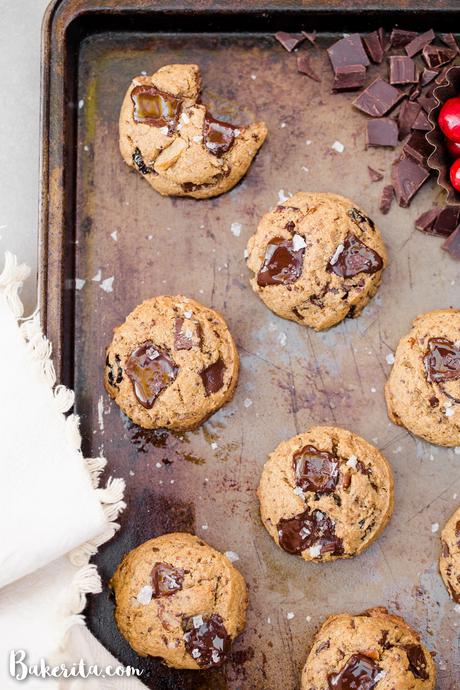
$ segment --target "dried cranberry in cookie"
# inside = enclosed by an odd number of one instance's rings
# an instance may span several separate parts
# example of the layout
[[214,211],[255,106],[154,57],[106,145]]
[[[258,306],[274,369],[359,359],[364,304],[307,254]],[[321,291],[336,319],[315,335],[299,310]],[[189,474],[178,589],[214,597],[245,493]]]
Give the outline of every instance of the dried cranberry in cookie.
[[385,387],[385,394],[389,417],[396,424],[403,426],[416,435],[430,442],[444,446],[460,446],[460,310],[446,309],[425,313],[416,318],[410,332],[400,340],[395,355],[395,362]]
[[145,301],[131,313],[123,324],[115,329],[112,342],[107,351],[104,382],[107,391],[127,416],[141,427],[151,429],[167,428],[182,431],[195,428],[232,397],[238,380],[239,358],[234,341],[221,315],[193,300],[180,296],[161,296]]
[[363,439],[344,429],[332,427],[313,427],[308,431],[280,444],[270,456],[263,469],[258,491],[262,522],[273,539],[286,553],[295,554],[308,561],[326,561],[356,556],[369,546],[381,533],[390,519],[393,508],[393,481],[391,469],[382,454]]
[[160,657],[168,666],[180,669],[205,669],[221,665],[229,653],[233,640],[244,630],[247,604],[247,590],[243,577],[227,558],[197,537],[186,533],[171,533],[149,540],[128,553],[119,565],[110,583],[115,599],[115,620],[120,631],[135,652],[142,656]]
[[302,672],[301,690],[311,690],[315,688],[327,690],[409,690],[434,690],[436,683],[436,669],[431,654],[421,641],[419,636],[401,617],[390,614],[383,608],[376,608],[365,611],[360,615],[342,614],[329,617],[324,623],[315,638]]
[[372,220],[351,201],[340,196],[326,193],[305,193],[299,192],[264,216],[261,220],[255,233],[247,243],[248,267],[254,275],[251,279],[252,288],[272,311],[281,316],[317,330],[329,328],[345,318],[358,316],[377,290],[387,261],[385,247],[379,231]]

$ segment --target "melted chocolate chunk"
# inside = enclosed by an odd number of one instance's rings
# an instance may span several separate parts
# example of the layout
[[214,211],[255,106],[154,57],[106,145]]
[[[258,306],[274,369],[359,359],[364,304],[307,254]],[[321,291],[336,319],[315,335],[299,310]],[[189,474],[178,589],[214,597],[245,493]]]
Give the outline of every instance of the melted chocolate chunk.
[[135,165],[140,172],[145,175],[154,172],[154,169],[151,167],[146,165],[140,150],[137,146],[134,152],[132,155],[132,159]]
[[172,565],[162,562],[157,562],[154,566],[151,573],[151,581],[153,592],[153,597],[158,598],[172,595],[176,592],[181,590],[185,574],[185,570],[173,567]]
[[341,671],[337,673],[328,675],[328,682],[330,690],[372,690],[378,682],[382,669],[378,667],[374,660],[362,654],[354,654],[348,661]]
[[227,152],[231,147],[233,145],[237,130],[238,129],[231,124],[214,119],[209,113],[206,113],[204,121],[203,130],[204,143],[207,149],[213,154],[217,156],[220,156]]
[[335,555],[339,555],[343,554],[343,545],[342,541],[335,533],[335,526],[332,520],[322,512],[318,510],[311,512],[308,507],[304,512],[297,515],[292,518],[282,518],[277,525],[280,545],[286,552],[293,554],[299,554],[303,551],[311,547],[319,547],[319,555],[330,552]]
[[359,240],[356,236],[350,233],[346,238],[343,244],[343,248],[338,254],[338,249],[327,265],[327,270],[343,278],[350,278],[362,272],[369,274],[375,273],[383,268],[383,261],[379,254]]
[[184,641],[186,650],[201,668],[209,668],[217,666],[221,664],[230,650],[231,642],[231,638],[227,632],[220,614],[213,614],[209,617],[198,615],[185,619],[183,623],[184,635]]
[[312,446],[306,446],[293,455],[296,485],[304,491],[312,491],[318,493],[330,493],[334,491],[337,485],[339,477],[339,459],[327,451],[321,451]]
[[302,271],[305,248],[294,250],[293,239],[285,239],[281,237],[277,237],[268,242],[263,264],[257,276],[257,284],[262,287],[278,284],[286,285],[296,282],[300,276]]
[[224,381],[225,363],[220,357],[217,361],[210,365],[200,373],[205,391],[206,395],[208,396],[217,392],[222,388]]
[[152,342],[148,341],[134,350],[129,357],[126,364],[126,372],[132,383],[135,395],[140,404],[146,408],[151,409],[159,394],[175,380],[179,369],[171,359],[163,352],[156,347]]
[[417,677],[423,680],[427,680],[429,677],[425,655],[421,645],[408,645],[404,647],[405,652],[406,652],[409,664],[409,669],[415,677]]
[[[200,345],[201,339],[201,326],[198,324],[182,317],[176,317],[174,328],[174,350],[191,350],[194,345]],[[195,328],[195,336],[193,328]]]
[[428,342],[428,350],[424,358],[424,363],[427,377],[430,382],[439,383],[460,379],[460,348],[456,346],[453,342],[445,338],[431,338]]
[[182,104],[182,100],[170,94],[160,91],[155,86],[141,85],[134,88],[131,93],[131,98],[134,104],[134,110],[133,114],[135,122],[142,123],[157,127],[162,127],[166,126],[170,132],[174,131],[177,125]]

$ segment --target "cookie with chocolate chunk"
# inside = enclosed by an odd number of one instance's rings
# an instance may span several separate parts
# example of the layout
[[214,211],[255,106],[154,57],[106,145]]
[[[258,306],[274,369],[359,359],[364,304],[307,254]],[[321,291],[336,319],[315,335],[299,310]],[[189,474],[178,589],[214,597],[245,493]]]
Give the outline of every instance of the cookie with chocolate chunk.
[[447,589],[450,595],[455,602],[460,603],[460,508],[458,508],[450,518],[446,524],[441,534],[441,554],[439,562],[440,572]]
[[154,189],[164,195],[193,197],[199,199],[213,197],[223,193],[235,186],[248,170],[254,157],[266,138],[267,130],[265,123],[261,122],[245,126],[232,124],[215,119],[200,101],[201,80],[199,66],[191,64],[174,64],[162,67],[152,75],[135,77],[128,89],[122,105],[119,122],[120,150],[125,162],[140,173]]
[[206,669],[220,665],[224,662],[233,641],[244,630],[247,604],[247,592],[244,578],[226,557],[195,536],[185,533],[171,533],[147,541],[125,555],[110,583],[115,597],[115,618],[118,628],[135,652],[142,656],[160,657],[168,666],[183,669]]
[[107,351],[104,383],[109,394],[132,421],[145,429],[165,428],[183,431],[197,427],[232,397],[237,383],[239,368],[239,357],[234,341],[222,316],[215,311],[183,296],[159,296],[145,301],[130,314],[122,325],[114,329],[113,339]]
[[288,553],[297,555],[308,561],[328,561],[356,556],[369,546],[382,532],[390,519],[393,508],[393,478],[391,468],[382,454],[374,447],[358,436],[342,428],[319,426],[281,443],[270,456],[263,469],[258,492],[262,522],[276,543]]
[[395,361],[385,388],[385,393],[389,417],[394,423],[404,427],[412,433],[432,443],[444,446],[460,446],[460,310],[446,309],[429,312],[417,317],[410,332],[400,340],[395,355]]
[[390,614],[385,608],[373,608],[359,615],[342,614],[329,617],[324,623],[316,636],[302,673],[301,690],[408,690],[434,690],[436,683],[436,669],[431,654],[421,641],[419,636],[401,617]]
[[299,192],[263,217],[254,236],[249,240],[247,265],[254,275],[250,282],[254,290],[270,309],[278,315],[319,331],[333,326],[346,317],[358,316],[377,290],[388,259],[380,232],[371,219],[351,201],[343,197],[327,193],[307,193]]

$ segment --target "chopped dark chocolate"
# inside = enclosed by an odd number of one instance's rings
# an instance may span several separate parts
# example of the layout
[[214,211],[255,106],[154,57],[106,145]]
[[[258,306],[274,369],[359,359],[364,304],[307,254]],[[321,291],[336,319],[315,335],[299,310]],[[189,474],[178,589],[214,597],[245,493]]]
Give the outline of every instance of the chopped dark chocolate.
[[315,45],[316,43],[316,39],[317,37],[316,32],[308,32],[302,31],[302,33],[312,45]]
[[231,647],[231,638],[225,627],[222,617],[216,613],[212,613],[210,616],[200,615],[184,618],[183,623],[184,636],[183,636],[185,648],[188,654],[190,654],[200,668],[210,668],[220,665],[225,659]]
[[366,68],[362,65],[348,65],[336,68],[332,89],[335,91],[350,91],[359,89],[364,85],[366,77]]
[[164,562],[156,562],[151,572],[151,580],[153,592],[153,598],[158,598],[172,595],[176,592],[182,590],[182,586],[185,574],[185,570],[173,566]]
[[383,189],[381,195],[379,203],[379,208],[382,214],[386,215],[389,211],[391,207],[394,195],[394,189],[392,185],[386,185]]
[[456,57],[457,51],[450,48],[430,45],[426,45],[423,49],[423,58],[426,64],[429,69],[437,69],[451,62]]
[[405,47],[409,43],[417,36],[417,32],[413,31],[403,30],[405,29],[394,28],[391,33],[390,38],[390,44],[392,48],[400,48]]
[[216,361],[200,372],[201,377],[205,391],[206,397],[217,392],[221,389],[224,384],[225,363],[220,356]]
[[131,381],[136,398],[143,407],[150,409],[153,407],[155,401],[162,391],[170,385],[175,379],[179,370],[172,359],[164,352],[158,348],[150,340],[132,351],[126,363],[125,369],[128,376]]
[[458,226],[460,221],[460,206],[450,205],[452,206],[445,206],[439,213],[433,227],[433,234],[445,237],[450,236]]
[[176,97],[168,93],[161,91],[152,85],[138,85],[131,92],[131,97],[133,104],[133,117],[135,122],[147,124],[156,127],[168,127],[168,133],[173,132],[177,125],[182,105],[182,99]]
[[297,248],[294,243],[294,239],[287,239],[280,237],[275,237],[268,243],[263,263],[257,276],[257,284],[262,287],[269,285],[283,284],[284,285],[296,282],[302,273],[305,246]]
[[435,107],[436,103],[434,97],[426,95],[422,95],[418,97],[417,101],[421,106],[426,113],[428,113]]
[[402,104],[398,114],[399,138],[402,139],[406,137],[412,130],[412,126],[421,110],[421,105],[418,103],[410,100],[406,100]]
[[441,34],[439,37],[442,42],[448,47],[454,50],[459,54],[460,50],[457,42],[455,37],[452,33],[448,33],[446,34]]
[[414,676],[423,680],[427,680],[429,676],[427,669],[427,664],[424,651],[420,645],[413,644],[404,646],[409,664],[409,669]]
[[433,208],[423,213],[416,219],[415,224],[416,229],[428,234],[433,234],[432,231],[433,225],[439,214],[439,209]]
[[373,274],[379,271],[383,268],[383,261],[380,255],[350,232],[346,237],[342,244],[339,245],[327,265],[327,271],[343,278],[352,278],[360,273]]
[[460,261],[460,224],[443,244],[442,247],[444,250],[448,252],[453,259]]
[[133,162],[139,171],[144,175],[150,174],[154,171],[153,167],[146,165],[140,150],[137,146],[133,154],[132,153],[132,158]]
[[433,79],[435,79],[438,74],[439,73],[435,70],[424,68],[420,76],[420,85],[423,87],[427,85],[433,81]]
[[276,40],[290,53],[308,37],[303,33],[289,33],[280,31],[282,32],[276,32],[275,36]]
[[210,113],[206,112],[203,125],[203,140],[206,147],[213,155],[221,156],[229,150],[232,146],[238,129],[232,124],[218,120],[212,117]]
[[360,64],[366,67],[371,64],[364,49],[360,34],[352,34],[341,39],[328,48],[327,50],[334,72],[336,72],[337,68],[349,65],[355,65]]
[[312,67],[311,62],[311,56],[307,51],[303,51],[298,54],[297,59],[297,71],[303,74],[320,83],[320,79]]
[[335,523],[323,512],[319,510],[312,511],[307,507],[305,511],[291,518],[281,518],[277,525],[278,531],[279,545],[287,552],[293,554],[299,554],[307,549],[313,549],[312,557],[318,557],[324,553],[331,553],[335,555],[340,555],[344,553],[342,538],[336,537],[335,528]]
[[426,139],[425,135],[419,131],[414,131],[406,142],[403,147],[403,152],[419,163],[425,164],[429,155],[433,152],[433,148]]
[[334,673],[327,675],[329,690],[373,690],[382,676],[382,670],[378,665],[374,659],[359,653],[352,655],[338,673]]
[[363,37],[363,43],[367,53],[373,63],[379,64],[382,62],[384,55],[384,51],[383,46],[381,41],[381,37],[378,31],[374,31]]
[[432,29],[431,29],[411,39],[413,40],[405,46],[406,53],[410,58],[422,51],[425,46],[433,41],[435,37],[435,35]]
[[398,135],[399,131],[395,120],[388,118],[375,118],[367,121],[366,140],[366,147],[377,147],[381,146],[386,147],[396,147],[398,143]]
[[305,446],[294,454],[293,459],[296,486],[301,488],[305,492],[309,492],[329,494],[335,490],[339,479],[339,459],[334,455],[326,451],[321,451],[312,446]]
[[417,83],[418,80],[416,70],[416,64],[410,57],[404,56],[391,56],[389,59],[389,80],[392,85],[404,85]]
[[376,182],[382,180],[383,178],[383,174],[369,166],[368,167],[368,171],[372,182]]
[[405,94],[399,91],[387,82],[380,78],[377,78],[353,100],[353,104],[356,108],[373,117],[382,117],[394,107]]
[[406,157],[394,162],[392,166],[392,181],[397,202],[402,207],[408,207],[413,197],[428,178],[429,174],[428,170],[410,158]]
[[428,119],[426,114],[423,109],[420,111],[412,125],[412,130],[426,131],[430,131],[432,128],[432,126]]

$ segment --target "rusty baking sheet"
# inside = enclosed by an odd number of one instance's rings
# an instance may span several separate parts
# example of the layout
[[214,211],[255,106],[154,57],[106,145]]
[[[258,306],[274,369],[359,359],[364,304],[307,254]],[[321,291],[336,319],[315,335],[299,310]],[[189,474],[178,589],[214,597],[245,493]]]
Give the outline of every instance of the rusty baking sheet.
[[[144,683],[156,690],[294,690],[316,627],[328,614],[385,604],[414,624],[437,657],[440,690],[460,687],[459,617],[438,576],[439,535],[436,531],[460,502],[460,457],[452,451],[427,445],[388,422],[382,388],[389,369],[387,358],[419,312],[442,307],[458,306],[459,265],[440,249],[440,241],[414,230],[414,219],[438,199],[436,185],[426,185],[408,210],[394,206],[387,216],[380,215],[378,201],[383,183],[371,183],[366,166],[389,173],[393,151],[365,149],[365,118],[351,107],[352,95],[330,95],[332,75],[323,50],[314,51],[314,67],[323,77],[320,85],[297,73],[294,59],[273,38],[274,30],[318,30],[321,46],[343,31],[366,30],[395,24],[420,29],[450,30],[458,2],[387,2],[385,11],[365,2],[342,2],[340,10],[328,3],[272,2],[117,2],[63,0],[50,7],[44,29],[44,97],[41,300],[44,326],[53,341],[60,380],[74,386],[86,454],[108,456],[108,474],[126,478],[128,508],[122,516],[120,532],[95,558],[104,582],[103,594],[91,597],[86,614],[91,630],[121,661],[144,669]],[[285,195],[301,190],[336,192],[353,198],[379,223],[391,257],[380,292],[361,316],[320,335],[274,316],[252,292],[242,252],[261,215]],[[115,628],[107,583],[123,554],[148,538],[170,530],[192,530],[221,551],[234,550],[250,591],[248,625],[223,670],[180,673],[134,654]],[[260,524],[255,490],[266,455],[282,440],[318,423],[344,425],[376,444],[392,462],[396,482],[396,512],[384,535],[358,559],[322,565],[305,563],[279,550]],[[104,351],[113,330],[141,300],[162,293],[189,295],[223,312],[236,339],[243,364],[235,398],[196,432],[178,435],[145,432],[129,423],[104,393],[102,382]],[[118,149],[117,122],[121,101],[132,76],[172,62],[198,62],[203,73],[204,101],[211,104],[215,115],[239,123],[265,119],[270,135],[245,179],[234,191],[209,201],[162,198],[122,162]],[[232,223],[242,224],[239,237],[231,232]],[[345,146],[342,154],[331,148],[336,140]]]

